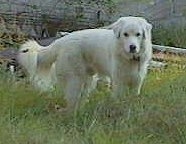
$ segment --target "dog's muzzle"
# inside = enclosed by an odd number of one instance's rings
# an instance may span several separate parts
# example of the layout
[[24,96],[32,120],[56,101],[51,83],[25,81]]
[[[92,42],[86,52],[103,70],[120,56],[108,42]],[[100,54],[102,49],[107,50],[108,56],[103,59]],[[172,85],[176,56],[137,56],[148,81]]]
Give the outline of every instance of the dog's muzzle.
[[129,46],[130,52],[131,53],[136,53],[137,52],[136,47],[137,49],[136,45],[131,45]]

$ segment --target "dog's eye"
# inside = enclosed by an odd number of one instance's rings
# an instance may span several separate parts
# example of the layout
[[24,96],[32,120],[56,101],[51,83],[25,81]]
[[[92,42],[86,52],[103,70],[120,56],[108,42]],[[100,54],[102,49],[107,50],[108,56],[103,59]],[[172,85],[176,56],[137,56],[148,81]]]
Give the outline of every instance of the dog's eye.
[[27,49],[25,50],[20,51],[23,53],[26,53],[30,50]]
[[129,37],[129,34],[128,33],[124,33],[125,38],[126,37]]
[[136,34],[137,38],[138,37],[142,35],[139,33]]

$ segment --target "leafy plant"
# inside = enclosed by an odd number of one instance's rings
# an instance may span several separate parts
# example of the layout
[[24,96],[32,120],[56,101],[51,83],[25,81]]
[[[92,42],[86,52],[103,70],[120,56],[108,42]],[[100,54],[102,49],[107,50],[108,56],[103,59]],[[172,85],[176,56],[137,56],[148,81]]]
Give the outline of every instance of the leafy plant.
[[177,47],[181,47],[185,48],[186,46],[186,28],[184,27],[168,26],[170,27],[162,27],[153,29],[153,33],[152,37],[153,39],[153,43],[156,44],[172,46]]

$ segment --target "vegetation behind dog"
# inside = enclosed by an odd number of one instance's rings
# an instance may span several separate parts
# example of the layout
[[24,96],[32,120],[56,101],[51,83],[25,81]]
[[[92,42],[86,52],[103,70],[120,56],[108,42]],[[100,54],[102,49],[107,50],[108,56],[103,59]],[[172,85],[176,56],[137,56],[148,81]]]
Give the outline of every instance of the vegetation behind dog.
[[176,47],[186,48],[186,30],[184,26],[177,27],[175,26],[164,27],[160,26],[161,27],[154,28],[153,31],[153,43],[155,44],[171,46]]

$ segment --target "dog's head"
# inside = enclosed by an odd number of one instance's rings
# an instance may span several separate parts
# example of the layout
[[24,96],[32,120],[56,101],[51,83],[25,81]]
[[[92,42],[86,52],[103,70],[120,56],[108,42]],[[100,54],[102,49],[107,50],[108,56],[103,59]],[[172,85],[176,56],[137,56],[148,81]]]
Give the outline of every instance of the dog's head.
[[132,57],[135,55],[137,55],[143,51],[144,51],[145,47],[144,48],[144,43],[148,41],[151,41],[151,33],[152,25],[147,22],[144,18],[138,17],[121,17],[114,23],[107,27],[105,28],[109,29],[113,29],[115,35],[117,39],[120,46],[118,47],[122,48],[122,51],[128,55],[129,55]]
[[30,41],[32,40],[28,41],[21,45],[17,58],[18,59],[18,63],[30,74],[32,75],[36,70],[37,61],[38,49],[38,44],[34,41]]

